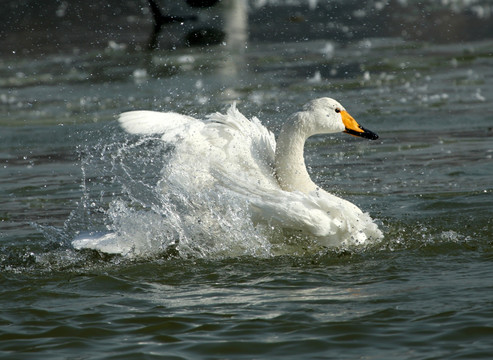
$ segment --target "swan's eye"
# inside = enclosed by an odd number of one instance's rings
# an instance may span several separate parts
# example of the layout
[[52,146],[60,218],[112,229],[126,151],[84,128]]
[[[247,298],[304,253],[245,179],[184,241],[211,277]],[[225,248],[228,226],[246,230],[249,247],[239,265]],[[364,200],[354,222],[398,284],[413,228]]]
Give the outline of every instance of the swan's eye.
[[338,108],[336,108],[335,111],[336,113],[340,113],[341,110]]

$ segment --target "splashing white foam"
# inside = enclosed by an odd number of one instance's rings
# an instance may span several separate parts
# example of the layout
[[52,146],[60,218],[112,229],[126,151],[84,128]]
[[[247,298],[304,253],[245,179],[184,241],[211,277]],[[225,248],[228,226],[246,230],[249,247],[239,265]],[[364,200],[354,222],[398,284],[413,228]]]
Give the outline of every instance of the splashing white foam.
[[[266,232],[264,227],[254,225],[248,216],[247,205],[244,200],[236,198],[226,190],[219,187],[206,191],[191,192],[184,184],[191,175],[184,170],[178,173],[175,167],[171,176],[167,161],[173,149],[165,146],[161,141],[149,138],[123,142],[116,140],[89,150],[83,163],[83,196],[78,214],[67,220],[80,229],[72,242],[72,246],[77,249],[92,249],[110,254],[119,254],[126,257],[151,257],[172,251],[184,257],[250,256],[269,256],[273,254],[271,241],[273,233]],[[91,209],[97,209],[88,216]]]

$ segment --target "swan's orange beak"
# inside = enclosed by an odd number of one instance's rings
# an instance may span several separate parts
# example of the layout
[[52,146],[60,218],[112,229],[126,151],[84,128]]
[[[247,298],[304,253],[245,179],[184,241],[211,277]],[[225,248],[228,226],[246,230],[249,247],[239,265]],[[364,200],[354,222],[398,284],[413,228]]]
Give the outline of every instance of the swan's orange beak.
[[374,140],[378,139],[378,135],[375,133],[360,126],[356,121],[347,111],[344,110],[340,112],[345,128],[344,132],[354,136],[356,136]]

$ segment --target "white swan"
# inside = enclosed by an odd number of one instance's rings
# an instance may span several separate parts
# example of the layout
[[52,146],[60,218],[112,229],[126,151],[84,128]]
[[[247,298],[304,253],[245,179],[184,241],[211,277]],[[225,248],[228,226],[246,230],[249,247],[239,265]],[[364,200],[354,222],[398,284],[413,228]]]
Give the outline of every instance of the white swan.
[[288,118],[281,130],[276,144],[273,134],[264,127],[257,118],[249,120],[242,115],[233,104],[225,114],[215,113],[210,115],[204,121],[180,114],[148,111],[134,111],[122,113],[117,120],[127,133],[144,135],[161,134],[162,140],[175,146],[175,152],[169,166],[163,172],[164,178],[161,185],[166,192],[169,183],[181,186],[185,192],[196,192],[209,191],[219,186],[247,202],[252,221],[291,230],[314,237],[324,246],[347,244],[361,244],[370,239],[380,239],[383,235],[370,217],[353,204],[324,191],[311,180],[306,168],[303,154],[305,139],[316,134],[344,132],[352,135],[370,139],[378,139],[376,134],[360,126],[349,114],[341,104],[331,98],[321,98],[309,102]]

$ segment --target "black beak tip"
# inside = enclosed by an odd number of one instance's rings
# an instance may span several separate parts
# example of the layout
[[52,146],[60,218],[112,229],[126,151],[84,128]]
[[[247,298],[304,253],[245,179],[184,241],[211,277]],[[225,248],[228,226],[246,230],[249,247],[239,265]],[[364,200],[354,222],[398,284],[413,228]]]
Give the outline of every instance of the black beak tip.
[[367,133],[367,138],[371,140],[377,140],[379,138],[378,134],[375,133],[367,130],[364,132]]
[[379,138],[378,134],[375,133],[362,127],[359,128],[364,131],[362,132],[358,132],[350,129],[346,129],[344,132],[354,136],[360,137],[372,140],[375,140]]

